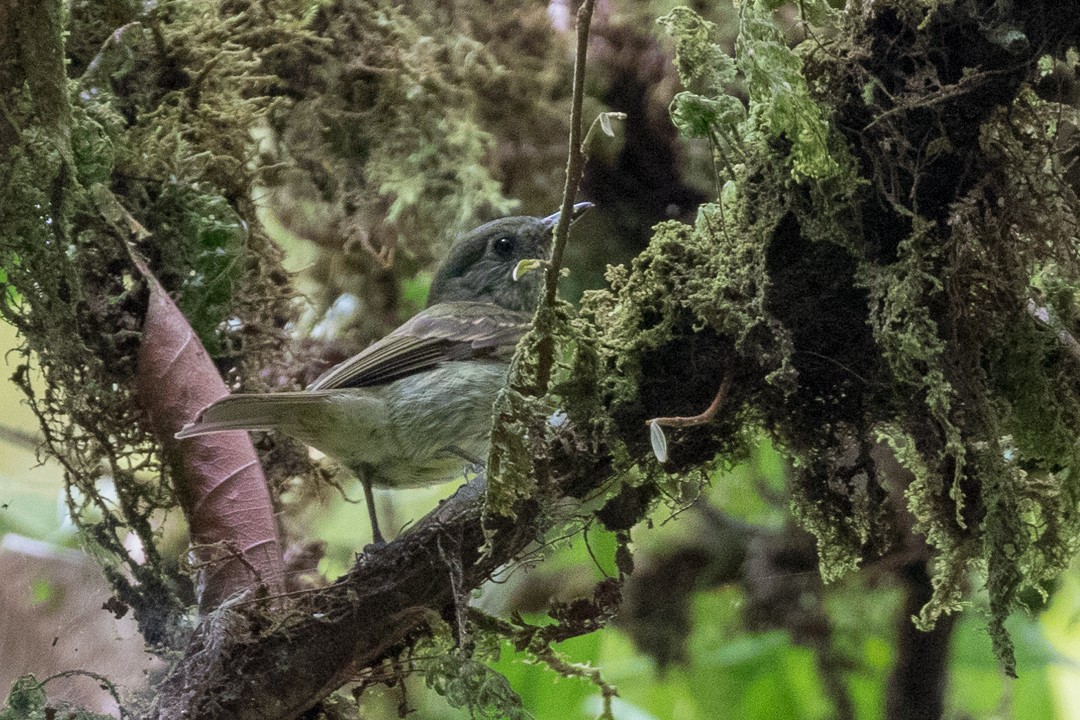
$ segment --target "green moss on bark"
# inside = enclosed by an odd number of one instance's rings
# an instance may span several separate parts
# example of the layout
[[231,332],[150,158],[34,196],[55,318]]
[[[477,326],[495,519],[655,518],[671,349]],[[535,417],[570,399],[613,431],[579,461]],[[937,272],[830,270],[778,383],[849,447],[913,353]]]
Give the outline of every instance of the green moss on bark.
[[[708,404],[730,362],[739,370],[720,419],[671,434],[669,472],[685,471],[705,459],[737,455],[737,428],[746,421],[764,427],[790,456],[795,472],[791,490],[795,515],[816,538],[826,580],[888,550],[895,537],[889,497],[905,503],[936,553],[933,597],[919,617],[924,626],[959,607],[968,570],[986,572],[994,647],[1008,671],[1013,672],[1012,648],[1003,625],[1021,587],[1041,585],[1064,568],[1076,545],[1078,483],[1070,477],[1077,446],[1077,295],[1080,279],[1075,231],[1079,203],[1066,167],[1075,154],[1076,110],[1033,93],[1040,71],[1035,46],[1066,63],[1065,49],[1076,40],[1076,23],[1053,24],[1036,7],[990,22],[968,2],[923,11],[898,1],[848,16],[827,48],[814,36],[793,53],[777,40],[765,3],[743,3],[737,55],[728,59],[712,41],[710,26],[683,9],[664,21],[676,37],[679,70],[690,89],[676,98],[672,116],[685,133],[713,141],[719,198],[701,209],[696,225],[662,224],[630,270],[611,271],[612,290],[587,298],[586,311],[598,326],[605,396],[631,458],[648,455],[644,421],[653,416],[698,414]],[[905,487],[882,475],[871,451],[883,442],[915,479]],[[723,93],[737,71],[750,93],[745,113]]]

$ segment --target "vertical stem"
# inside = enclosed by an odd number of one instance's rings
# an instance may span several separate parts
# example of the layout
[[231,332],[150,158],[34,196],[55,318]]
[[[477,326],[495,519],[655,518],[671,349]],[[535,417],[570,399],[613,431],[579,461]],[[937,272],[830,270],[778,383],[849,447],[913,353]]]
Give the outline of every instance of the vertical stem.
[[57,149],[65,159],[70,157],[69,139],[71,111],[69,101],[64,52],[63,4],[60,0],[23,0],[6,9],[11,13],[0,14],[0,18],[12,21],[16,40],[19,68],[16,72],[21,73],[32,98],[34,117],[55,137]]
[[896,572],[905,590],[904,604],[897,616],[896,658],[886,685],[885,719],[890,720],[917,720],[921,718],[940,718],[945,708],[945,698],[948,685],[948,657],[952,633],[956,620],[956,614],[944,615],[937,620],[933,630],[926,632],[918,630],[912,620],[933,597],[933,587],[926,565],[926,552]]
[[[582,150],[582,112],[585,70],[590,26],[595,0],[584,0],[577,11],[577,42],[573,82],[567,169],[560,215],[555,228],[551,261],[547,269],[545,292],[537,318],[549,317],[555,302],[563,257],[573,215],[572,208],[583,172],[585,160]],[[538,345],[537,375],[534,390],[537,396],[545,395],[550,381],[554,359],[554,346],[549,323],[537,322],[539,329],[544,334]]]
[[582,151],[582,113],[585,71],[589,32],[595,0],[584,0],[577,13],[577,44],[572,91],[571,122],[566,177],[560,215],[555,229],[552,259],[547,271],[545,303],[550,306],[554,303],[562,261],[572,217],[572,208],[584,168],[584,157]]

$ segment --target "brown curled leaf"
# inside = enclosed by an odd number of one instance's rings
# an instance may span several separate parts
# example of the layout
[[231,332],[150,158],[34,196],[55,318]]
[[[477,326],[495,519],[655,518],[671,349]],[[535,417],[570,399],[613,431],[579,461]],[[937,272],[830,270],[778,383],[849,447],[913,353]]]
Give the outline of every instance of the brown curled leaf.
[[283,590],[283,562],[270,495],[258,457],[246,432],[227,432],[178,440],[173,435],[210,403],[228,394],[227,388],[189,323],[142,259],[133,253],[133,261],[149,285],[150,297],[138,357],[135,383],[140,402],[175,471],[177,495],[189,524],[195,562],[200,569],[199,600],[202,612],[215,608],[228,597],[262,583],[271,594]]

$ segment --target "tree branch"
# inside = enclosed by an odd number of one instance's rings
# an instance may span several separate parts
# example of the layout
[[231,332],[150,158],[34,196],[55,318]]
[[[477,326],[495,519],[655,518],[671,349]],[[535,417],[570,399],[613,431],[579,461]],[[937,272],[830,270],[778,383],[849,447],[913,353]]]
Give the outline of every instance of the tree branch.
[[[552,523],[547,506],[530,499],[515,507],[516,518],[488,517],[483,525],[485,479],[481,476],[467,484],[398,539],[379,550],[360,556],[351,571],[328,587],[298,596],[243,599],[227,604],[203,620],[185,652],[185,658],[164,682],[152,717],[161,720],[197,717],[201,720],[293,718],[345,683],[383,660],[397,656],[405,646],[426,633],[432,612],[455,623],[455,581],[459,592],[475,589],[545,535]],[[580,499],[600,488],[611,475],[608,452],[578,446],[567,432],[553,449],[553,466],[559,494]],[[447,560],[463,570],[456,581]],[[272,601],[272,616],[265,607]]]
[[925,632],[916,628],[911,618],[918,615],[933,595],[931,579],[927,571],[925,557],[918,557],[897,571],[906,592],[903,606],[897,617],[896,661],[888,677],[884,717],[888,720],[912,720],[941,717],[944,709],[948,675],[948,655],[950,640],[956,621],[956,614],[940,617],[932,630]]
[[595,0],[584,0],[577,13],[577,44],[574,69],[567,169],[560,215],[555,229],[551,263],[547,270],[545,294],[545,305],[552,306],[557,294],[559,277],[570,226],[573,219],[572,209],[577,191],[584,169],[585,159],[582,147],[582,113],[585,73],[590,26]]

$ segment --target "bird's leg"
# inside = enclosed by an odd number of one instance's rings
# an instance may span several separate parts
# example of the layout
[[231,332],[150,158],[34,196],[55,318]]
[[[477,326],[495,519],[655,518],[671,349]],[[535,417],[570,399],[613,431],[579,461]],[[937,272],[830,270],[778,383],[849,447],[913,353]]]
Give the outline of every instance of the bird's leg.
[[377,518],[377,513],[373,494],[372,483],[367,472],[360,468],[356,468],[356,473],[361,483],[363,488],[372,531],[373,541],[372,543],[376,548],[384,546],[386,542],[380,531]]
[[445,447],[445,452],[465,460],[469,464],[469,468],[474,474],[478,474],[485,469],[486,465],[484,461],[468,452],[455,445]]

